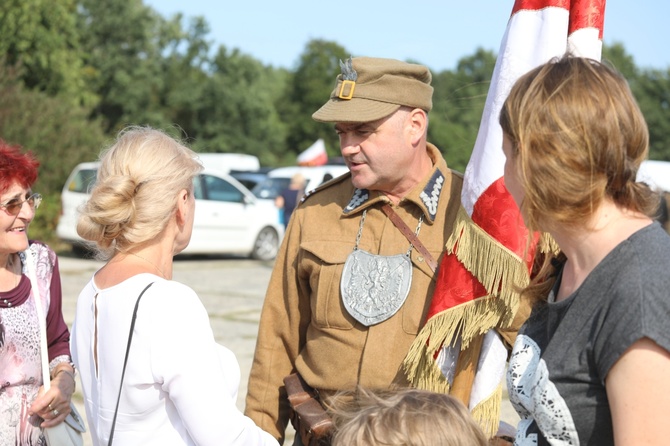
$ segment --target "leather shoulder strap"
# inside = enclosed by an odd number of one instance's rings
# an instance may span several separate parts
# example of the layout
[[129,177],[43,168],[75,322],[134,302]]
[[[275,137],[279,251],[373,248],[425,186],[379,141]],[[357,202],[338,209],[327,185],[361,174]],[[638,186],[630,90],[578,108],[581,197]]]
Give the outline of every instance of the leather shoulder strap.
[[419,252],[425,259],[428,265],[435,274],[438,264],[423,244],[415,234],[404,222],[397,214],[387,202],[381,207],[384,212],[394,224],[408,240]]

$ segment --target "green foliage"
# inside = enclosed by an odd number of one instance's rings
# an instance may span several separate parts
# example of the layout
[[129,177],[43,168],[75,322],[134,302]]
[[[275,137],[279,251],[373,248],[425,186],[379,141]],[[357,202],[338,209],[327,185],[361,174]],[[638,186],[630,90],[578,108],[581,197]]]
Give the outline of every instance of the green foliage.
[[296,155],[307,148],[318,138],[322,138],[331,157],[339,153],[339,141],[331,125],[316,122],[310,116],[327,101],[335,85],[336,76],[341,72],[339,62],[349,58],[349,53],[342,47],[336,43],[315,39],[308,42],[301,56],[296,70],[291,77],[285,99],[276,106],[290,129],[286,139],[286,150]]
[[86,109],[70,105],[68,100],[58,96],[52,97],[40,91],[25,88],[12,70],[0,64],[0,137],[9,142],[20,146],[35,153],[40,163],[40,173],[35,189],[44,194],[59,193],[71,169],[79,162],[95,158],[105,138],[98,122],[90,120]]
[[478,49],[474,55],[461,59],[455,72],[449,71],[444,71],[434,76],[432,83],[434,87],[433,102],[433,109],[430,114],[430,121],[428,139],[439,147],[445,155],[450,167],[463,172],[472,152],[481,120],[486,98],[495,64],[496,58],[492,52]]
[[608,64],[620,72],[624,77],[630,81],[635,79],[638,75],[638,71],[632,56],[626,53],[625,49],[621,43],[615,43],[610,46],[604,45],[601,58],[603,62]]
[[61,101],[66,101],[73,105],[82,104],[90,104],[95,98],[85,87],[85,75],[81,57],[79,29],[76,25],[77,17],[77,7],[76,0],[3,0],[0,4],[0,54],[8,65],[22,68],[21,77],[28,88],[46,92],[51,95],[61,95]]
[[[185,140],[197,151],[250,153],[258,156],[264,166],[294,165],[297,155],[319,138],[323,138],[330,156],[339,155],[339,143],[331,124],[315,123],[310,116],[328,99],[340,70],[339,61],[349,57],[349,52],[335,42],[316,39],[307,42],[294,71],[267,66],[237,49],[211,46],[208,23],[202,16],[185,20],[181,13],[166,19],[139,0],[3,0],[0,4],[0,138],[34,151],[42,163],[37,189],[46,197],[30,235],[49,241],[48,234],[54,230],[59,208],[59,191],[74,164],[95,159],[104,143],[113,139],[119,130],[130,124],[155,126]],[[464,171],[475,143],[496,58],[494,53],[480,49],[462,58],[456,69],[433,73],[434,92],[428,137],[445,155],[451,168]],[[639,69],[622,44],[604,46],[603,57],[625,75],[650,126],[650,158],[670,160],[670,70]]]
[[187,122],[186,132],[195,139],[194,149],[210,152],[237,152],[257,155],[264,165],[275,165],[282,157],[286,132],[274,104],[283,87],[282,77],[277,75],[273,69],[264,67],[260,62],[235,50],[229,53],[222,46],[212,62],[212,74],[202,80],[197,102],[191,109],[195,112]]
[[639,78],[634,91],[638,100],[641,109],[644,115],[648,125],[650,136],[650,159],[670,161],[670,69],[664,70],[647,70],[643,71]]
[[[60,191],[43,194],[42,202],[38,210],[36,211],[35,216],[29,227],[29,238],[35,240],[43,241],[55,249],[60,243],[56,236],[56,227],[61,208],[60,197]],[[34,188],[39,191],[41,189]]]
[[92,116],[103,120],[105,132],[113,134],[130,124],[161,126],[169,122],[160,101],[164,83],[162,48],[160,44],[170,40],[163,33],[175,30],[165,25],[164,20],[151,9],[143,5],[142,0],[79,0],[80,8],[79,26],[82,38],[82,46],[85,56],[88,88],[96,93],[99,99]]
[[603,52],[603,58],[623,74],[628,81],[648,125],[650,137],[650,159],[670,161],[670,68],[663,70],[651,69],[639,70],[635,64],[633,57],[627,54],[622,44],[618,43],[611,46],[605,46]]

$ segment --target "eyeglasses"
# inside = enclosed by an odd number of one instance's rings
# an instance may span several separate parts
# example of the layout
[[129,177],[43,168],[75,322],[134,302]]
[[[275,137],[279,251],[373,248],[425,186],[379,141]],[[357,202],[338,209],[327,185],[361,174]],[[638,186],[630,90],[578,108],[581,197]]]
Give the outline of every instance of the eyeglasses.
[[23,206],[23,204],[27,202],[32,209],[37,209],[42,201],[42,196],[38,193],[34,193],[27,197],[24,201],[17,198],[12,199],[6,203],[0,204],[0,208],[3,208],[9,215],[16,216],[19,214]]

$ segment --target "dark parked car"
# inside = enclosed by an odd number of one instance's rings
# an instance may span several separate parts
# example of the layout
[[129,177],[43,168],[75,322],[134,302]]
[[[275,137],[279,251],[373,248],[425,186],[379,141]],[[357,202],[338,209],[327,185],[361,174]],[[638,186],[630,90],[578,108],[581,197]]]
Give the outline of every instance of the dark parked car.
[[239,183],[243,184],[246,188],[252,191],[255,186],[260,183],[264,181],[267,177],[268,172],[273,168],[263,168],[256,170],[252,171],[240,170],[230,170],[229,175],[236,179]]

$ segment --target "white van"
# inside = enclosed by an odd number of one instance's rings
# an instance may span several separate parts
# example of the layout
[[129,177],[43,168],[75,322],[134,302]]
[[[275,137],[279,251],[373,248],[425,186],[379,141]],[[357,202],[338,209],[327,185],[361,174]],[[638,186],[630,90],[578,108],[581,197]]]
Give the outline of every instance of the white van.
[[198,156],[203,165],[210,169],[218,170],[224,173],[228,173],[232,170],[241,171],[255,171],[260,169],[260,162],[258,157],[250,154],[232,153],[199,153]]
[[323,183],[329,180],[340,176],[349,172],[348,166],[344,165],[333,164],[329,165],[313,166],[309,167],[305,166],[293,166],[277,168],[269,171],[266,179],[254,187],[252,191],[256,197],[266,199],[274,199],[282,190],[287,188],[293,175],[300,173],[306,179],[305,190],[307,192],[311,191]]
[[[279,221],[278,211],[272,202],[258,199],[246,188],[232,177],[219,169],[206,167],[200,175],[194,179],[194,190],[196,205],[192,237],[183,254],[223,254],[242,255],[261,260],[272,260],[276,256],[284,230]],[[78,209],[89,197],[89,192],[96,179],[99,162],[90,162],[77,165],[70,175],[62,191],[61,200],[61,215],[55,232],[60,239],[73,245],[74,250],[80,250],[86,246],[76,230],[78,215]]]

